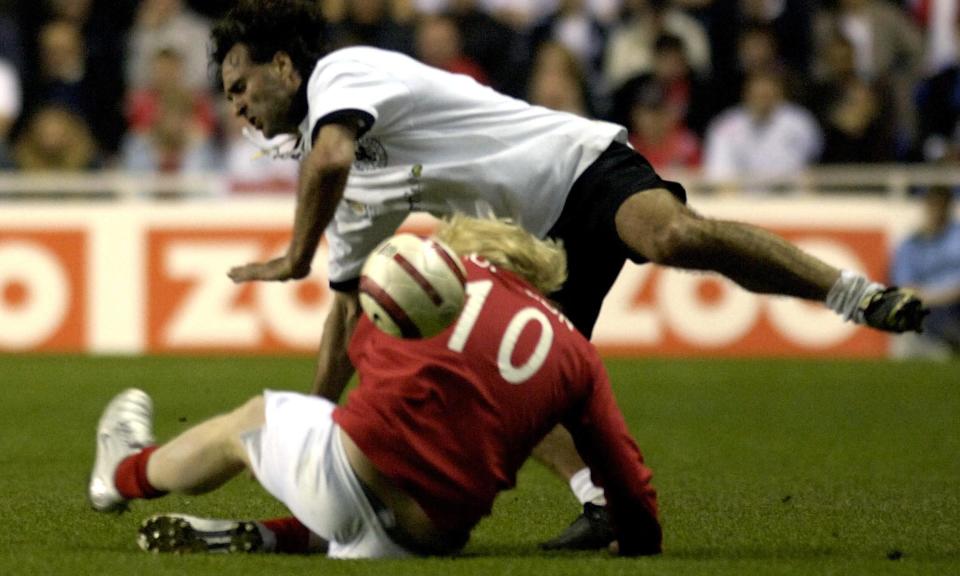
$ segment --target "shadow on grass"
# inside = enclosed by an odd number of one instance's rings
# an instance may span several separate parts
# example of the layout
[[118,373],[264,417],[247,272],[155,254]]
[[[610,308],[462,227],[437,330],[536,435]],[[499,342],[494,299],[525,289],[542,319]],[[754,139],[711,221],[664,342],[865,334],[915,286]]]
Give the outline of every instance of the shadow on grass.
[[[892,548],[884,551],[850,550],[828,547],[813,547],[807,548],[793,547],[771,548],[749,547],[711,548],[672,548],[650,559],[696,561],[767,561],[772,560],[795,561],[816,560],[857,561],[887,560],[892,561],[960,561],[960,551],[927,551],[915,552],[908,549]],[[542,551],[534,544],[483,544],[470,547],[458,557],[468,559],[479,559],[491,557],[540,559],[613,560],[623,558],[605,551]]]

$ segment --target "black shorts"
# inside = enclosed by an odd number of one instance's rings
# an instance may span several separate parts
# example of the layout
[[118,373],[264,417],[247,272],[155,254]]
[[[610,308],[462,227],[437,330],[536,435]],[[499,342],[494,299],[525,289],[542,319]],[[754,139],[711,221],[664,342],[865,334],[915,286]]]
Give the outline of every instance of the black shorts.
[[612,286],[627,259],[638,263],[647,262],[642,256],[631,251],[622,241],[616,231],[615,218],[617,210],[626,199],[639,192],[657,188],[665,188],[681,201],[686,203],[686,192],[679,183],[662,180],[643,156],[624,144],[615,141],[594,161],[574,183],[558,220],[548,233],[549,237],[563,241],[568,256],[568,279],[562,288],[551,296],[583,335],[590,338],[604,298]]

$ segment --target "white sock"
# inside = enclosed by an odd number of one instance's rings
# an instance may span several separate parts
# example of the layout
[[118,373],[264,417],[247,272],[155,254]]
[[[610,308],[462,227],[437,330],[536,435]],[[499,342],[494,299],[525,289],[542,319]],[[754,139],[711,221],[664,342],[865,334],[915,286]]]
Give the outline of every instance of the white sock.
[[871,293],[884,290],[884,286],[871,281],[862,275],[849,270],[842,270],[841,275],[831,288],[826,299],[827,306],[846,320],[861,324],[865,322],[862,311],[859,306],[864,297]]
[[569,484],[571,489],[575,496],[581,504],[591,503],[602,506],[606,504],[606,502],[602,488],[595,486],[591,481],[589,468],[585,467],[574,474],[570,479]]

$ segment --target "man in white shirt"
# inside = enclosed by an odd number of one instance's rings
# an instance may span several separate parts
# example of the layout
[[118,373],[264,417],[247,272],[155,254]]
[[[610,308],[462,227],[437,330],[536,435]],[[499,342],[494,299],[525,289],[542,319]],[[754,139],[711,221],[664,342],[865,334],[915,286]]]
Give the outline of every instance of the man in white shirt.
[[[329,280],[335,296],[324,328],[313,392],[336,400],[354,372],[345,350],[360,314],[357,289],[360,268],[367,254],[412,212],[423,211],[440,217],[458,212],[510,218],[537,236],[561,239],[568,253],[568,282],[553,297],[582,334],[590,335],[603,299],[627,259],[722,273],[751,291],[788,295],[823,302],[848,319],[890,331],[919,330],[924,308],[916,297],[829,265],[805,253],[779,237],[749,225],[703,218],[686,207],[683,187],[660,179],[646,160],[627,146],[624,127],[536,107],[500,94],[469,79],[434,69],[399,54],[362,46],[324,54],[322,23],[312,2],[243,0],[213,29],[213,56],[234,112],[269,139],[285,134],[299,136],[300,174],[293,237],[284,257],[235,267],[228,273],[234,281],[282,281],[306,277],[322,234],[329,243]],[[567,479],[587,511],[553,547],[575,548],[604,547],[613,539],[594,503],[602,502],[565,431],[558,431],[534,454]]]
[[785,177],[802,170],[816,161],[822,152],[823,138],[818,122],[809,111],[786,100],[782,79],[773,73],[759,73],[748,78],[744,88],[743,103],[720,114],[707,128],[704,155],[704,172],[708,178],[726,180]]

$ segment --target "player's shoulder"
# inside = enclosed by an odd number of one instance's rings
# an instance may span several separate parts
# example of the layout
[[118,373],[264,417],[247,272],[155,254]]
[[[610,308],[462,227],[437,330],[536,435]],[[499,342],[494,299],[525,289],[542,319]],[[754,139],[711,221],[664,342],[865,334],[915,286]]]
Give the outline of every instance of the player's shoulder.
[[376,60],[376,58],[381,57],[385,54],[393,54],[390,51],[370,46],[350,46],[348,47],[340,48],[327,53],[324,57],[320,59],[321,63],[333,62],[345,60],[356,60],[361,61]]
[[416,61],[401,53],[369,46],[352,46],[338,49],[328,53],[317,62],[313,75],[316,76],[318,71],[334,68],[342,65],[367,66],[373,69],[393,69],[400,65]]
[[364,85],[375,89],[378,84],[394,81],[413,73],[412,67],[420,65],[417,61],[401,53],[367,46],[353,46],[339,49],[329,53],[318,61],[308,79],[308,94],[317,94],[345,82],[350,85]]
[[467,282],[490,281],[498,291],[494,298],[502,314],[509,311],[533,307],[538,309],[553,323],[563,328],[563,332],[569,332],[575,336],[580,336],[571,321],[563,314],[558,306],[516,273],[500,268],[476,253],[461,257],[467,272]]

